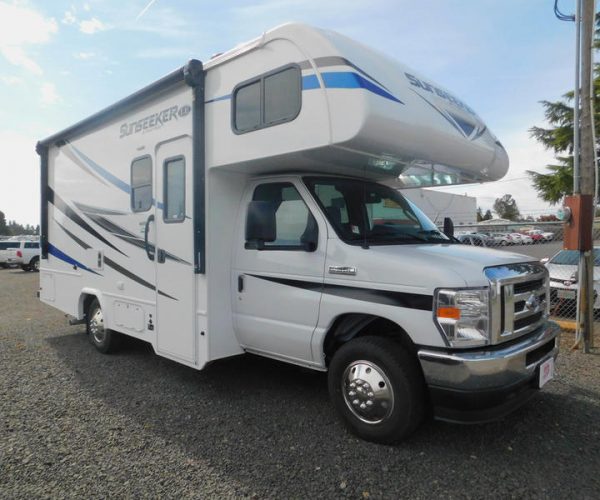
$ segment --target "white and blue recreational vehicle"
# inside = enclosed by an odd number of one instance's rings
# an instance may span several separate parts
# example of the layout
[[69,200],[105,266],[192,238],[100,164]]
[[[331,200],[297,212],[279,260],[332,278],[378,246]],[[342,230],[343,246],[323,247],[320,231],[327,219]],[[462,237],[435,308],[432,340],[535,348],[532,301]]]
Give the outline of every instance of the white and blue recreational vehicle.
[[459,245],[449,231],[442,233],[417,208],[398,193],[398,188],[492,181],[503,177],[509,166],[504,147],[469,106],[436,83],[392,59],[336,33],[297,24],[282,25],[203,64],[197,59],[106,109],[38,143],[42,181],[42,254],[39,297],[87,326],[90,341],[103,353],[116,349],[121,334],[148,341],[157,354],[200,370],[213,360],[249,352],[329,373],[329,389],[336,408],[353,431],[369,441],[396,442],[414,430],[429,411],[442,420],[478,422],[496,418],[518,407],[551,377],[557,351],[557,327],[548,320],[548,277],[544,267],[527,256]]

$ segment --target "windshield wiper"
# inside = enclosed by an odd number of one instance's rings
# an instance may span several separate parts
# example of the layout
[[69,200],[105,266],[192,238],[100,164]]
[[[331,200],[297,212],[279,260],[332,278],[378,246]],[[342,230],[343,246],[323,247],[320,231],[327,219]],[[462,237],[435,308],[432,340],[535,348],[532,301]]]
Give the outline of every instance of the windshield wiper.
[[400,233],[395,235],[385,236],[379,236],[369,237],[365,240],[370,243],[383,243],[406,242],[426,242],[430,241],[425,238],[416,235],[405,233]]

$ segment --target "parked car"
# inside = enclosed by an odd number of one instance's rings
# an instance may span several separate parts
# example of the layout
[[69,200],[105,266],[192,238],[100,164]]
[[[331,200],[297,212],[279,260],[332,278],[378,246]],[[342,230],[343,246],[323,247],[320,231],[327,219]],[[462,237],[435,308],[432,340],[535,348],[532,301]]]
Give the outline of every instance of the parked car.
[[505,233],[491,233],[487,235],[491,237],[493,241],[492,240],[493,245],[498,246],[506,246],[512,244],[512,239],[509,234]]
[[22,241],[16,242],[19,246],[15,248],[14,247],[8,250],[8,254],[7,265],[18,265],[25,271],[33,271],[38,272],[39,268],[40,260],[39,256],[40,248],[39,242],[35,241]]
[[[540,230],[532,230],[528,232],[530,236],[539,242],[542,241],[549,242],[547,241],[552,241],[554,238],[554,233],[552,232],[547,232]],[[538,237],[541,236],[541,238]]]
[[485,235],[476,233],[471,234],[464,234],[456,236],[456,237],[462,244],[485,247],[494,246],[491,243],[491,239]]
[[509,233],[512,238],[514,244],[533,244],[533,240],[529,235],[521,233]]
[[[575,305],[577,297],[578,283],[578,273],[579,251],[575,250],[561,250],[551,258],[542,260],[549,272],[550,278],[550,303],[551,307],[559,307],[566,306],[575,311]],[[594,286],[594,309],[600,309],[600,247],[594,247],[594,270],[593,274]]]
[[9,251],[13,249],[19,248],[20,244],[20,241],[8,240],[4,241],[0,241],[0,267],[5,268],[9,266],[8,260],[9,256]]

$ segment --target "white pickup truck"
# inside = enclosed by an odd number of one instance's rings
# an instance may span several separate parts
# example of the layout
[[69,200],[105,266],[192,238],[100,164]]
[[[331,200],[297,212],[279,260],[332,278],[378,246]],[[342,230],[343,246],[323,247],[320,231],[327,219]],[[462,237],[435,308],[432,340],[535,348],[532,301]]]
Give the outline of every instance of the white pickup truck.
[[17,247],[10,248],[7,252],[7,265],[18,265],[25,271],[32,271],[39,272],[40,255],[39,257],[40,249],[39,241],[21,241],[14,243],[18,243]]
[[0,241],[0,268],[5,268],[9,266],[8,261],[10,251],[14,249],[19,247],[20,243],[19,241],[11,240],[5,241]]

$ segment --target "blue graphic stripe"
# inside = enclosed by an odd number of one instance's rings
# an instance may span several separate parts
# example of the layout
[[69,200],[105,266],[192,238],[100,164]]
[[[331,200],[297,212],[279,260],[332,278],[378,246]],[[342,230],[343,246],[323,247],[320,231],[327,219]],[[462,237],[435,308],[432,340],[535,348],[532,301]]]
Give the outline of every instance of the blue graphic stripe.
[[[343,88],[350,89],[361,88],[380,96],[398,103],[405,104],[389,92],[383,88],[357,73],[353,72],[325,72],[321,74],[326,88]],[[317,89],[321,87],[316,74],[302,76],[302,91]],[[205,101],[205,104],[225,100],[230,100],[233,95],[229,94]]]
[[48,250],[50,254],[59,259],[69,264],[85,270],[94,274],[99,275],[99,274],[73,258],[69,256],[57,248],[53,244],[48,243]]
[[302,77],[302,90],[310,90],[318,88],[320,88],[320,84],[318,79],[316,75],[315,74],[311,74]]
[[398,103],[405,104],[387,91],[355,72],[323,72],[321,75],[326,88],[345,88],[349,89],[358,88],[362,88],[380,96]]
[[102,167],[96,163],[82,152],[70,144],[70,146],[85,162],[90,168],[102,177],[123,191],[127,194],[131,194],[131,188],[128,184],[117,177],[107,170]]

